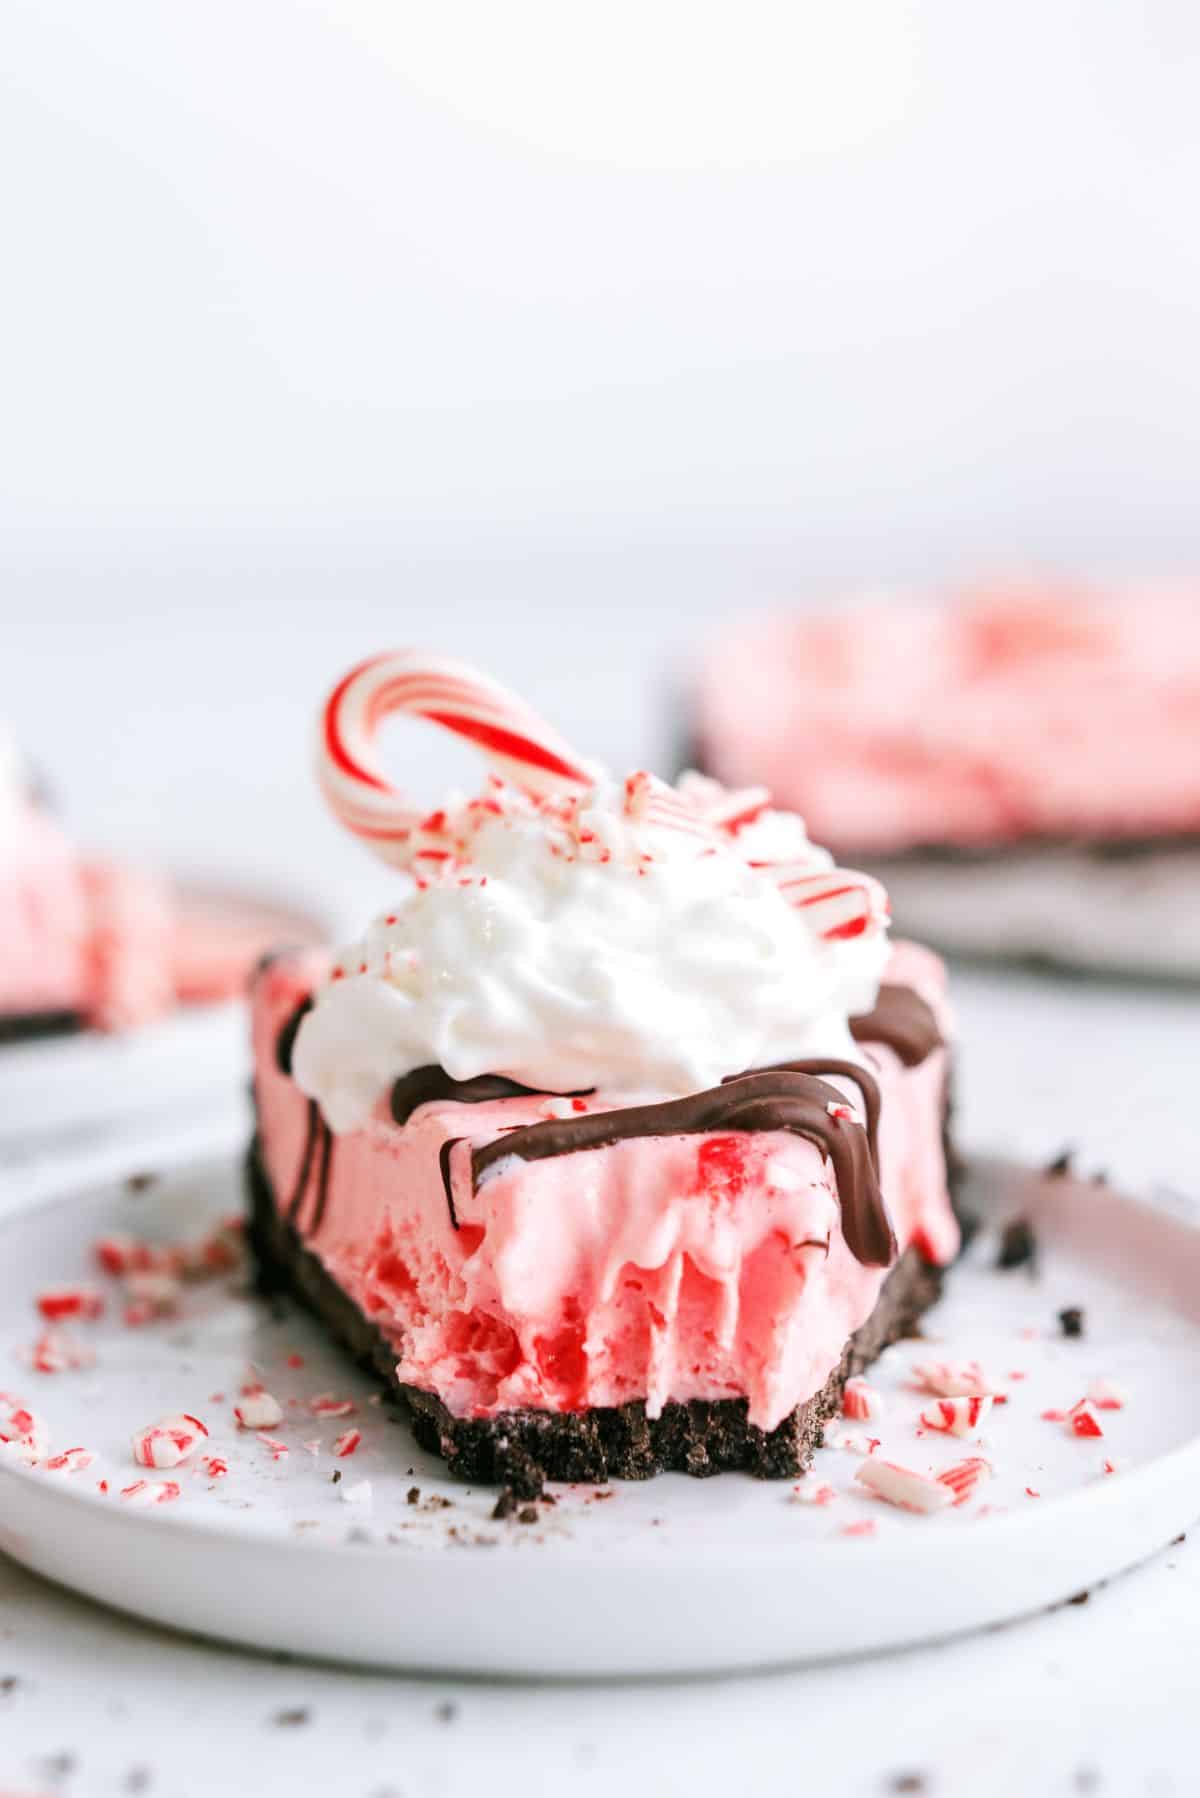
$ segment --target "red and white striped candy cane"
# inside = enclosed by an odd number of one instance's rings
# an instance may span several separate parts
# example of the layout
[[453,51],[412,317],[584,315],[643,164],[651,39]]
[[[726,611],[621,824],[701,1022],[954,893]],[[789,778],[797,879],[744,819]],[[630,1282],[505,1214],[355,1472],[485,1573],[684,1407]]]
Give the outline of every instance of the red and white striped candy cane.
[[796,864],[759,864],[776,882],[783,897],[793,906],[807,915],[820,936],[828,941],[843,941],[874,933],[884,928],[890,917],[890,907],[886,889],[870,875],[834,867],[814,871],[810,864]]
[[716,827],[709,823],[691,801],[678,793],[673,787],[646,771],[637,771],[626,778],[624,792],[624,813],[632,822],[693,839],[700,846],[714,847],[726,841]]
[[376,736],[386,717],[399,713],[423,718],[478,746],[496,771],[527,791],[545,798],[579,795],[594,785],[592,773],[559,735],[513,693],[468,666],[411,649],[374,656],[351,670],[332,691],[321,713],[317,770],[322,791],[338,819],[388,863],[406,867],[420,849],[423,814],[388,782],[375,753]]

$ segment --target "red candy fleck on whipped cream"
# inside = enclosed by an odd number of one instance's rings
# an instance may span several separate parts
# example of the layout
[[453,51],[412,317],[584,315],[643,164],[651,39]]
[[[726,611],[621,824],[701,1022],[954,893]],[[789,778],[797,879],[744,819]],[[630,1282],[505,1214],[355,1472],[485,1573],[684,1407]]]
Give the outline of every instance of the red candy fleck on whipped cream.
[[943,1482],[933,1477],[872,1456],[856,1470],[855,1479],[889,1504],[920,1514],[931,1514],[950,1507],[957,1501],[951,1489]]
[[921,1421],[928,1429],[962,1438],[980,1427],[990,1413],[993,1401],[990,1396],[944,1398],[921,1412]]
[[859,1421],[877,1421],[884,1413],[884,1404],[881,1394],[861,1376],[854,1376],[846,1381],[842,1401],[842,1413],[847,1419]]
[[140,1464],[151,1468],[162,1469],[178,1466],[193,1453],[208,1436],[208,1429],[201,1420],[189,1414],[176,1414],[135,1434],[132,1441],[134,1459]]

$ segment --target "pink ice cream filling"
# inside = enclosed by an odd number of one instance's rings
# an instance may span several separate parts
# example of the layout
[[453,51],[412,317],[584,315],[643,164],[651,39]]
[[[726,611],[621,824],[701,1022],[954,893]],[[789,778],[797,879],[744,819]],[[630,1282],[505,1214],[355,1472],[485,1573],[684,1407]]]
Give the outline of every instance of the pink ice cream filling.
[[[394,1345],[400,1381],[436,1394],[456,1417],[486,1418],[522,1407],[561,1413],[644,1400],[652,1417],[670,1400],[747,1398],[751,1423],[768,1431],[821,1388],[877,1301],[887,1270],[859,1263],[845,1244],[833,1171],[813,1142],[786,1132],[726,1133],[634,1139],[534,1162],[502,1160],[473,1186],[469,1153],[511,1128],[559,1115],[562,1105],[600,1111],[662,1099],[661,1093],[596,1093],[574,1101],[532,1096],[476,1104],[430,1101],[397,1127],[382,1099],[366,1126],[335,1138],[322,1211],[316,1181],[309,1181],[295,1220],[301,1235],[343,1291]],[[960,1241],[947,1190],[942,1128],[947,1068],[944,1048],[906,1069],[889,1047],[865,1046],[881,1090],[880,1181],[901,1250],[911,1246],[936,1265],[952,1260]],[[325,971],[317,957],[279,961],[259,975],[252,1000],[261,1150],[277,1203],[285,1209],[297,1187],[308,1126],[308,1100],[277,1062],[279,1033]],[[944,974],[936,957],[912,945],[897,945],[886,978],[916,987],[946,1027]],[[443,1146],[459,1138],[448,1152],[453,1219],[439,1163]],[[858,1093],[845,1082],[847,1101],[858,1111]]]

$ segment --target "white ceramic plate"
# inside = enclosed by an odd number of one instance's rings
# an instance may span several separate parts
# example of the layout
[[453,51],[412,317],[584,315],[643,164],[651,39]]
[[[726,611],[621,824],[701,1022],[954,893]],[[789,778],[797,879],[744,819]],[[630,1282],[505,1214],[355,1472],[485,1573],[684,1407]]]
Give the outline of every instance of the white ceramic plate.
[[[373,1398],[372,1388],[300,1313],[272,1311],[223,1284],[190,1289],[181,1318],[133,1330],[113,1316],[74,1331],[97,1351],[93,1370],[37,1376],[24,1359],[37,1330],[31,1295],[89,1272],[91,1240],[116,1228],[180,1239],[238,1203],[238,1171],[230,1162],[192,1166],[136,1193],[119,1184],[25,1205],[0,1224],[0,1386],[25,1396],[50,1424],[53,1448],[90,1447],[98,1458],[84,1473],[54,1473],[0,1456],[0,1545],[18,1561],[78,1591],[163,1624],[262,1648],[393,1667],[559,1676],[681,1673],[758,1666],[895,1646],[999,1622],[1062,1600],[1154,1553],[1200,1514],[1200,1229],[1099,1187],[1026,1176],[1019,1201],[1034,1216],[1043,1249],[1039,1276],[992,1271],[993,1239],[980,1236],[926,1326],[930,1341],[897,1345],[870,1376],[888,1400],[879,1453],[920,1469],[940,1469],[970,1454],[985,1454],[996,1474],[974,1503],[932,1518],[903,1514],[866,1495],[852,1480],[861,1459],[847,1448],[827,1447],[805,1485],[829,1482],[837,1494],[826,1508],[797,1502],[792,1486],[727,1475],[703,1483],[672,1475],[639,1486],[561,1487],[535,1523],[491,1519],[495,1493],[455,1485]],[[915,1434],[922,1398],[908,1387],[910,1365],[927,1358],[976,1358],[1009,1389],[980,1444]],[[215,1482],[199,1467],[150,1477],[178,1479],[180,1500],[152,1510],[135,1509],[116,1494],[140,1475],[128,1450],[131,1431],[182,1409],[202,1416],[230,1472]],[[230,1406],[250,1363],[284,1405],[283,1458],[233,1426]],[[1069,1407],[1097,1377],[1128,1388],[1126,1408],[1103,1413],[1103,1441],[1080,1441],[1039,1413]],[[328,1391],[355,1400],[354,1418],[315,1418],[308,1401]],[[1087,1335],[1066,1341],[1055,1316],[1064,1305],[1085,1307]],[[352,1425],[363,1432],[354,1457],[334,1461],[332,1441]],[[370,1503],[343,1503],[341,1490],[367,1480]]]

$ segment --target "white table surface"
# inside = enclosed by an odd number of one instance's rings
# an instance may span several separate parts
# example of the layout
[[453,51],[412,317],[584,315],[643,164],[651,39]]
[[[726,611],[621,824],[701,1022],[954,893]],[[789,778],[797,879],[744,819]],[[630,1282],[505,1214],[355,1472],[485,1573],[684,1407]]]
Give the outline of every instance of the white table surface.
[[[340,1798],[422,1798],[473,1792],[718,1793],[736,1786],[840,1795],[919,1791],[935,1794],[1182,1793],[1196,1791],[1195,1667],[1200,1653],[1200,1531],[1076,1606],[953,1644],[855,1663],[723,1680],[558,1687],[396,1677],[287,1664],[180,1639],[109,1614],[47,1586],[0,1558],[0,1794],[191,1794],[336,1790]],[[963,1038],[961,1131],[966,1142],[1045,1158],[1074,1141],[1079,1163],[1166,1198],[1192,1189],[1195,996],[962,972],[955,979]],[[159,1119],[140,1134],[74,1147],[74,1170],[113,1165],[180,1145]],[[232,1095],[228,1106],[188,1123],[194,1141],[234,1141],[244,1118]],[[49,1179],[46,1161],[11,1159],[0,1171],[0,1200],[32,1178]]]

